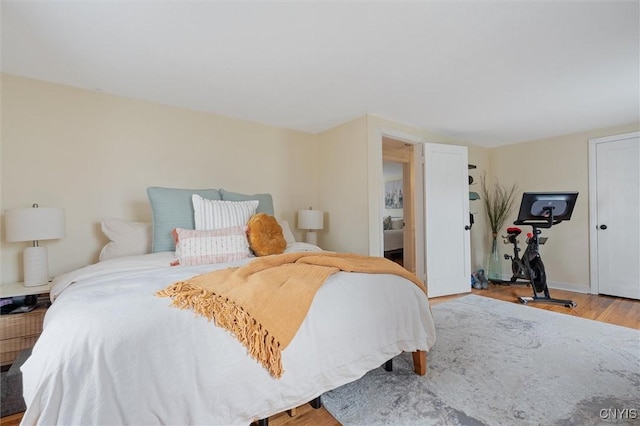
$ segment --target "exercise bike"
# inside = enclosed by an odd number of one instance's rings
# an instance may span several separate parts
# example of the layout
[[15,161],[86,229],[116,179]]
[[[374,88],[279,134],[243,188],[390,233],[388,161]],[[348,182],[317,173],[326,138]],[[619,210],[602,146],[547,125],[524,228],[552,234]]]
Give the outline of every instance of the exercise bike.
[[548,228],[570,219],[577,198],[578,192],[546,193],[530,193],[524,193],[518,217],[513,225],[532,225],[532,232],[527,234],[526,248],[522,256],[518,255],[520,251],[517,238],[523,231],[518,227],[511,227],[507,229],[507,236],[503,236],[505,243],[513,243],[513,255],[504,254],[505,260],[511,260],[512,274],[510,280],[513,284],[519,279],[526,280],[533,288],[533,297],[518,297],[519,303],[526,304],[530,302],[539,302],[561,304],[567,307],[577,307],[576,303],[570,300],[555,299],[550,296],[544,264],[540,255],[539,246],[545,244],[548,238],[539,236],[542,232],[540,228]]

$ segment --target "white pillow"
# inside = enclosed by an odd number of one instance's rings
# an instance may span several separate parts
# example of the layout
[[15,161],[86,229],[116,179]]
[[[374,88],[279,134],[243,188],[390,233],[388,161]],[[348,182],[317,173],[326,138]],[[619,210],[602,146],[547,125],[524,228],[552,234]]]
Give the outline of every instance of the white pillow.
[[104,218],[101,222],[101,228],[106,237],[111,241],[102,248],[99,257],[99,261],[104,261],[110,259],[119,257],[151,253],[152,233],[152,224],[150,223],[129,221],[115,218]]
[[391,223],[391,229],[397,230],[398,229],[402,229],[403,227],[403,222],[404,222],[402,218],[392,218]]
[[258,200],[238,201],[210,200],[193,193],[192,198],[194,213],[195,230],[202,230],[222,229],[237,226],[245,226],[249,220],[255,213],[259,202]]
[[237,226],[222,229],[210,230],[189,230],[180,228],[176,228],[173,233],[176,246],[175,261],[172,265],[184,265],[188,266],[229,262],[248,258],[251,254],[248,241],[246,234],[246,227],[242,226]]
[[316,252],[323,251],[321,248],[315,245],[304,242],[296,242],[294,243],[288,244],[286,249],[285,249],[284,253],[305,252]]
[[296,242],[295,238],[292,232],[288,223],[288,221],[284,220],[278,220],[278,222],[282,229],[284,238],[288,245]]

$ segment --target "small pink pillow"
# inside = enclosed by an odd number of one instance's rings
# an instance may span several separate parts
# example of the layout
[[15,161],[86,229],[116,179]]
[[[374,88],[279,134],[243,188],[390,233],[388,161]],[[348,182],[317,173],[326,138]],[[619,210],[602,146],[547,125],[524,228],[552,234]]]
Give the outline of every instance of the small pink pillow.
[[175,260],[171,265],[184,265],[188,266],[229,262],[244,259],[249,257],[251,252],[249,246],[246,233],[246,227],[240,226],[212,230],[191,230],[179,228],[174,229],[173,234],[176,245]]

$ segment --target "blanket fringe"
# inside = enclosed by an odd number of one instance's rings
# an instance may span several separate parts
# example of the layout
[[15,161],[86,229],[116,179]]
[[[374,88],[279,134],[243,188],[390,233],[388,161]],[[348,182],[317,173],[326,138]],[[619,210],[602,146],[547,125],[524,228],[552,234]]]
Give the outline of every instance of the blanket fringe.
[[283,375],[280,344],[265,328],[233,301],[204,289],[196,287],[185,281],[181,281],[173,284],[163,290],[157,292],[156,296],[173,298],[172,305],[182,309],[192,309],[195,313],[205,317],[231,332],[247,349],[250,356],[260,363],[273,377],[279,378]]

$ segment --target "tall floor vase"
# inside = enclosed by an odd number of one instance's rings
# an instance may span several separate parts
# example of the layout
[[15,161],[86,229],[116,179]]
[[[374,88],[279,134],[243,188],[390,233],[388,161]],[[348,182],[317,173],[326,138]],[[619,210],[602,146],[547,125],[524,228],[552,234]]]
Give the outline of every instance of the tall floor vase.
[[488,258],[486,264],[486,272],[488,280],[495,283],[498,283],[502,281],[502,264],[503,260],[499,249],[497,237],[497,232],[492,234],[491,248],[488,254]]

